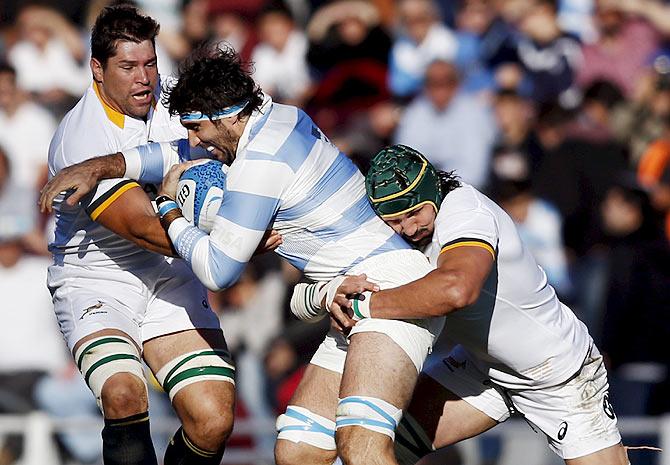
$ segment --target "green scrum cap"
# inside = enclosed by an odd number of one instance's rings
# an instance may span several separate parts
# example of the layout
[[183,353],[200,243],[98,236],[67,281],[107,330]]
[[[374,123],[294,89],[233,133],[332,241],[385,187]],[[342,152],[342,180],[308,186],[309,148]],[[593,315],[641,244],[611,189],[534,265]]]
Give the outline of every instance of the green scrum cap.
[[371,162],[370,168],[366,176],[366,191],[373,208],[381,218],[402,214],[417,208],[425,204],[431,204],[437,213],[443,198],[438,173],[425,157],[415,150],[403,145],[397,144],[383,149],[375,155]]

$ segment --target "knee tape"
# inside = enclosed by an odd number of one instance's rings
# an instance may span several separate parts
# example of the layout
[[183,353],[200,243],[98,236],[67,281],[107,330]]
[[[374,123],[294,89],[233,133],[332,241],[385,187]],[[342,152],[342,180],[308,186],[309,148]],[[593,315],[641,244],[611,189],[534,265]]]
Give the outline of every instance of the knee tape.
[[335,422],[314,413],[305,408],[296,406],[288,406],[286,413],[279,416],[276,423],[276,427],[278,432],[278,439],[288,440],[295,443],[305,443],[324,450],[336,450],[335,437]]
[[336,429],[348,426],[359,426],[388,436],[395,440],[395,430],[402,416],[402,411],[384,400],[371,397],[355,396],[350,396],[340,400],[338,404],[336,419]]
[[434,446],[422,426],[409,414],[405,413],[398,425],[395,443],[395,449],[397,460],[400,465],[408,465],[417,463],[421,458],[435,450]]
[[191,384],[204,381],[225,381],[234,384],[235,369],[227,351],[222,349],[206,349],[183,354],[169,362],[156,373],[156,378],[172,401],[177,392]]
[[140,359],[140,354],[134,343],[125,337],[113,335],[115,336],[105,336],[87,341],[79,347],[75,354],[75,361],[87,384],[95,396],[98,405],[102,412],[101,394],[103,386],[110,377],[118,373],[130,373],[136,376],[146,384],[143,368]]

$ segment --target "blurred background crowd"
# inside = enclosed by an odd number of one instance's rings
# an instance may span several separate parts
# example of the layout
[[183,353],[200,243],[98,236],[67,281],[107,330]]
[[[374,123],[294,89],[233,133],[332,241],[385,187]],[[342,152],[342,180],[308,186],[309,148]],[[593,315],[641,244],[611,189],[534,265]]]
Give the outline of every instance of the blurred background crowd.
[[[670,1],[642,0],[136,0],[136,5],[161,23],[157,46],[161,74],[177,74],[179,61],[205,41],[229,42],[243,57],[259,84],[275,101],[303,106],[330,139],[365,171],[369,159],[387,143],[403,143],[422,151],[439,169],[454,171],[465,181],[486,192],[509,213],[557,292],[587,325],[608,361],[612,401],[619,416],[656,416],[669,411],[670,310]],[[39,214],[34,199],[45,181],[48,144],[59,120],[91,83],[88,36],[95,17],[111,0],[3,0],[0,7],[0,378],[0,413],[24,413],[42,409],[57,418],[98,412],[93,399],[77,373],[58,331],[44,279],[50,258],[46,246],[51,220]],[[237,362],[240,417],[269,419],[283,410],[329,323],[307,324],[291,318],[288,306],[292,286],[301,279],[300,273],[271,254],[257,258],[234,287],[210,297]],[[100,463],[100,437],[98,431],[59,435],[58,445],[64,462]],[[21,440],[10,435],[0,440],[0,465],[11,464],[21,457]],[[156,389],[151,415],[171,415],[166,399]],[[274,435],[258,434],[247,439],[257,447],[271,451]]]

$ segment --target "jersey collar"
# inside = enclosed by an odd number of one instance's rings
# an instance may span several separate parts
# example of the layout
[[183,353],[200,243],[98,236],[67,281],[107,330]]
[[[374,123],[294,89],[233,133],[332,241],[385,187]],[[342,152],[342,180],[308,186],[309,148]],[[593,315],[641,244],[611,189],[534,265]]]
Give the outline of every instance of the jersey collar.
[[[106,115],[111,122],[122,130],[125,127],[126,115],[118,111],[113,108],[106,102],[101,93],[97,82],[95,80],[93,83],[93,88],[97,97],[102,105]],[[148,116],[149,120],[151,116],[151,112],[155,110],[157,103],[157,97],[155,93],[152,97],[152,107]],[[160,89],[160,80],[157,88]]]
[[264,117],[271,110],[273,103],[271,98],[268,94],[263,94],[263,104],[249,116],[247,123],[239,140],[237,145],[236,160],[249,143],[249,141],[252,128],[259,119]]

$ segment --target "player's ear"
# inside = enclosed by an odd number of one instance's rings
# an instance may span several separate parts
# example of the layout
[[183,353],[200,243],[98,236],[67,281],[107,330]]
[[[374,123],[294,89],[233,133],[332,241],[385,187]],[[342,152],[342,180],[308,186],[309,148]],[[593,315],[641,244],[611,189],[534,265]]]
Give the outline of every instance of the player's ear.
[[103,78],[103,68],[102,64],[99,60],[95,58],[91,58],[90,62],[90,66],[92,73],[94,81],[98,82],[98,83],[102,82]]

